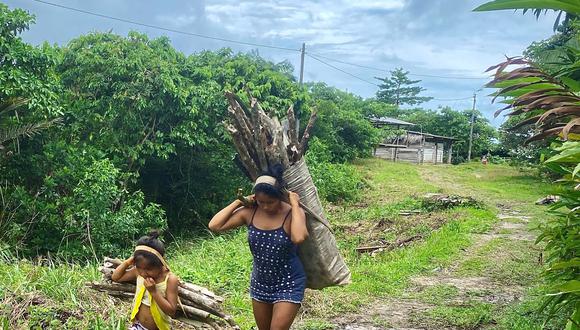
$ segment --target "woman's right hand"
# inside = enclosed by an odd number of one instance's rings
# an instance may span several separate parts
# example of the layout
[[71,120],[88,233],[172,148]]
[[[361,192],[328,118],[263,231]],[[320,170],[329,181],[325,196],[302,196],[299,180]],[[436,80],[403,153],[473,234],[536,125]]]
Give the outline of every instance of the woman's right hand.
[[240,199],[237,200],[240,201],[242,205],[243,206],[247,207],[252,206],[255,204],[255,194],[250,195],[246,196],[245,196]]
[[245,197],[247,201],[251,204],[254,204],[255,202],[255,194],[250,194],[252,195],[249,195]]

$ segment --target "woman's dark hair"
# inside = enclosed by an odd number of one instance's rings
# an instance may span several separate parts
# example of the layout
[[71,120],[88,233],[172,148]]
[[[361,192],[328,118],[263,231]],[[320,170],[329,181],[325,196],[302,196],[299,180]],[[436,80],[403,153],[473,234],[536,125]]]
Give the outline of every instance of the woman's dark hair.
[[[165,248],[163,243],[159,240],[160,232],[156,230],[152,230],[148,235],[142,237],[137,241],[137,245],[142,245],[147,246],[156,250],[163,257],[165,253]],[[139,250],[134,252],[134,259],[136,264],[143,260],[147,260],[149,264],[155,267],[162,267],[163,263],[159,259],[158,257],[147,251]]]
[[282,193],[282,189],[284,185],[283,177],[282,177],[284,170],[281,164],[277,164],[270,167],[266,172],[262,173],[262,175],[266,175],[274,177],[277,181],[275,186],[266,183],[262,183],[258,184],[254,187],[254,193],[262,193],[267,195],[278,199],[282,199],[283,195]]

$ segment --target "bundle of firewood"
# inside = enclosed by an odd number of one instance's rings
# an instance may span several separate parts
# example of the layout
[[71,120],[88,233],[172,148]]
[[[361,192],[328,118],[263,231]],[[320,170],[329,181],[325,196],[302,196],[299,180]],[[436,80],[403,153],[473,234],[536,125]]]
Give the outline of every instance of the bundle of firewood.
[[238,95],[227,91],[225,95],[229,105],[229,117],[226,123],[226,128],[230,134],[238,154],[237,162],[248,177],[253,181],[270,167],[277,164],[281,164],[284,170],[283,177],[287,189],[296,193],[300,196],[301,206],[306,212],[309,238],[300,245],[299,256],[303,264],[307,278],[307,287],[314,289],[321,289],[329,286],[349,284],[350,280],[350,272],[339,251],[329,223],[326,218],[314,184],[304,158],[313,127],[317,117],[314,110],[301,135],[293,105],[286,110],[286,120],[282,122],[275,117],[273,111],[266,112],[257,100],[249,94],[249,104],[244,103]]
[[[239,329],[232,317],[224,313],[222,306],[224,299],[207,289],[197,285],[180,281],[178,289],[178,305],[176,318],[180,321],[198,328],[229,329],[227,328]],[[136,286],[134,283],[116,283],[111,280],[112,273],[116,267],[120,265],[122,261],[117,259],[105,258],[104,264],[99,269],[103,276],[102,282],[91,282],[87,284],[91,288],[108,294],[115,297],[133,299],[135,294]]]

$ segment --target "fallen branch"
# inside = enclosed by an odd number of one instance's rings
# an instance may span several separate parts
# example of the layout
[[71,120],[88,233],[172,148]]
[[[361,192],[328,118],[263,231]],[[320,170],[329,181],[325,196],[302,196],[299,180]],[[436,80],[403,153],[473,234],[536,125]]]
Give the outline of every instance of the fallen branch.
[[367,246],[355,248],[358,253],[366,253],[373,252],[379,250],[383,251],[387,251],[391,250],[395,248],[402,247],[413,241],[420,239],[424,236],[420,235],[416,235],[411,237],[399,240],[393,243],[389,243],[381,245]]

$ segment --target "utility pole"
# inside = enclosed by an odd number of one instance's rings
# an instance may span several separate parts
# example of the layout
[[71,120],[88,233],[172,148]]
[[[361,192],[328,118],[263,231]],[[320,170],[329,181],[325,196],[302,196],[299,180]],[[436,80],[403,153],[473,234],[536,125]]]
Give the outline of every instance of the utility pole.
[[304,67],[305,49],[305,43],[302,44],[301,53],[301,61],[300,68],[299,85],[302,86],[303,84],[303,79]]
[[[299,86],[302,87],[303,85],[304,62],[305,56],[305,43],[302,43],[301,54],[300,72],[299,81]],[[300,109],[296,109],[295,115],[296,117],[296,131],[300,133]]]
[[471,115],[470,126],[470,132],[469,141],[468,154],[467,159],[468,157],[468,162],[471,161],[472,145],[473,136],[473,132],[475,117],[476,96],[476,93],[474,93],[473,96],[473,106]]

